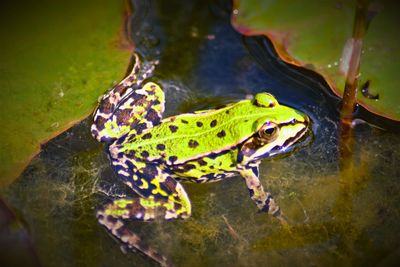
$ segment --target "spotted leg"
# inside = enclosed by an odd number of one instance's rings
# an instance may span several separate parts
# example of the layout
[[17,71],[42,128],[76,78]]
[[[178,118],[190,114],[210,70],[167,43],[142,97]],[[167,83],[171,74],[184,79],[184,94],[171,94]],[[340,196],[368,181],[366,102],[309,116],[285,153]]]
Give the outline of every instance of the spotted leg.
[[156,83],[144,81],[151,76],[157,62],[153,62],[141,63],[140,58],[136,53],[133,56],[134,61],[134,65],[130,74],[101,98],[98,107],[94,113],[94,120],[90,130],[92,134],[99,142],[112,142],[129,133],[134,135],[142,131],[159,123],[161,119],[164,108],[164,94],[162,90]]
[[279,206],[275,202],[272,196],[269,192],[264,191],[264,189],[259,179],[259,164],[253,163],[255,164],[249,164],[245,167],[243,169],[239,170],[241,175],[245,180],[248,189],[250,194],[251,199],[255,202],[259,210],[263,212],[266,212],[281,220],[282,223],[286,223],[285,219],[282,216]]
[[[167,220],[180,218],[185,219],[191,215],[191,204],[186,192],[180,183],[176,181],[158,167],[151,167],[146,165],[136,171],[136,173],[130,179],[123,177],[126,184],[129,186],[141,196],[136,198],[123,198],[115,200],[111,203],[106,205],[97,212],[97,216],[99,223],[105,227],[109,232],[133,251],[139,251],[160,264],[162,266],[171,266],[171,263],[166,258],[150,247],[136,234],[125,225],[124,221],[129,219],[141,221],[150,221],[156,219],[162,219]],[[125,173],[120,172],[120,175],[128,175],[128,169]],[[149,180],[150,174],[154,176]]]

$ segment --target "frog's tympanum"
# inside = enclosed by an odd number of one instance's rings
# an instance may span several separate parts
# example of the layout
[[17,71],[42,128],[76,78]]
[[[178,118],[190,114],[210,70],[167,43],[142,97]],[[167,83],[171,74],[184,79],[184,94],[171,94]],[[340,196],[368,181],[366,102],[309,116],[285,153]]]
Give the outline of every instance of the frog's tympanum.
[[262,159],[286,152],[308,132],[309,120],[307,116],[291,108],[279,104],[270,93],[257,93],[253,99],[242,100],[220,108],[205,110],[163,118],[164,104],[164,92],[157,83],[149,81],[155,66],[155,62],[140,63],[140,58],[135,54],[135,62],[132,72],[121,82],[103,96],[94,115],[94,122],[91,128],[92,135],[99,141],[108,143],[108,149],[113,168],[123,182],[129,186],[139,196],[117,199],[98,210],[97,217],[99,222],[128,248],[141,252],[164,266],[169,266],[169,261],[147,245],[132,231],[125,225],[124,220],[150,221],[156,219],[185,219],[191,216],[192,209],[190,200],[180,181],[189,181],[198,183],[213,182],[239,175],[243,177],[252,199],[260,210],[276,216],[280,215],[280,210],[269,192],[265,191],[259,180],[259,164]]

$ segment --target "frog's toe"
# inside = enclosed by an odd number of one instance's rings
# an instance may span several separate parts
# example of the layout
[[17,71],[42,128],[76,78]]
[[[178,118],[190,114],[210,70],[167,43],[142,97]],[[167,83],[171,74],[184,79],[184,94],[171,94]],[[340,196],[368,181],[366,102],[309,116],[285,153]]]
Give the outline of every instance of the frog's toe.
[[[164,256],[160,254],[155,250],[147,245],[138,235],[133,232],[125,225],[124,220],[130,219],[142,221],[150,221],[156,219],[164,219],[166,220],[180,218],[185,219],[191,215],[191,203],[182,185],[174,180],[170,177],[166,176],[163,181],[155,180],[152,182],[158,184],[158,191],[154,189],[154,194],[147,197],[139,197],[131,199],[125,198],[117,199],[106,205],[102,208],[98,210],[97,214],[98,222],[102,225],[115,237],[125,244],[130,250],[140,252],[158,263],[162,266],[172,266],[172,263]],[[161,174],[166,175],[163,171]],[[168,191],[160,189],[163,188]]]
[[[139,252],[143,254],[158,263],[162,266],[173,266],[170,262],[166,257],[162,255],[142,241],[142,239],[128,228],[126,226],[123,220],[120,219],[128,216],[129,212],[127,212],[120,210],[112,210],[108,208],[117,205],[114,203],[108,205],[107,205],[105,209],[101,209],[97,212],[97,216],[99,223],[105,227],[112,235],[120,240],[123,244],[121,247],[122,251],[125,252],[129,249],[134,252]],[[130,202],[135,200],[127,200],[123,199],[122,202]],[[122,204],[118,203],[117,206]],[[121,199],[119,200],[121,203]]]

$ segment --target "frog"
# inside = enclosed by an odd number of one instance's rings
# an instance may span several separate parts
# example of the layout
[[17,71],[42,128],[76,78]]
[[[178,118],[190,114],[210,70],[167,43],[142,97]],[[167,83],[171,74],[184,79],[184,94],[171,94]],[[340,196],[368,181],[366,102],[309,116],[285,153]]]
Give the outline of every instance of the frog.
[[118,177],[132,190],[136,193],[134,197],[120,197],[112,200],[97,210],[97,221],[126,248],[143,254],[156,262],[161,266],[173,266],[169,259],[145,243],[142,238],[127,226],[127,221],[132,220],[145,222],[159,220],[188,219],[192,213],[191,201],[181,182],[207,183],[218,181],[237,176],[242,176],[251,197],[259,212],[264,212],[278,218],[282,218],[282,213],[271,193],[265,190],[259,178],[259,166],[262,159],[288,153],[310,134],[310,120],[307,115],[291,107],[279,104],[272,94],[265,92],[256,93],[254,97],[241,100],[220,107],[196,111],[163,118],[165,106],[165,95],[161,86],[152,77],[158,61],[146,61],[138,54],[134,52],[132,71],[100,99],[98,106],[94,113],[90,132],[98,141],[106,143],[111,165]]

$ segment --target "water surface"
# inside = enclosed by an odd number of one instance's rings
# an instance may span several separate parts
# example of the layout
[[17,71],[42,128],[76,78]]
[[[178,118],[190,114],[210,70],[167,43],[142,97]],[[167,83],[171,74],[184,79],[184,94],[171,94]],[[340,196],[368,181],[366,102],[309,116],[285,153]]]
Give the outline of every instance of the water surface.
[[[162,85],[167,97],[166,116],[215,106],[244,98],[261,91],[272,92],[280,102],[294,107],[310,115],[313,121],[314,140],[310,145],[285,158],[276,158],[263,161],[260,171],[262,183],[273,193],[289,220],[289,227],[284,227],[276,220],[258,211],[250,199],[242,178],[237,177],[213,184],[184,184],[192,201],[194,215],[186,221],[155,222],[149,223],[129,222],[130,226],[150,244],[172,259],[176,266],[390,266],[399,261],[400,231],[399,182],[400,137],[394,132],[378,129],[365,124],[356,125],[355,168],[349,177],[341,177],[338,165],[338,99],[330,94],[326,84],[319,76],[307,71],[289,66],[277,58],[269,41],[263,37],[244,37],[234,31],[229,22],[230,6],[229,1],[134,1],[135,11],[131,36],[137,44],[137,50],[148,60],[156,58],[160,60],[154,79]],[[156,266],[153,262],[135,253],[122,253],[119,246],[96,221],[95,214],[97,208],[110,199],[133,194],[112,171],[104,146],[93,139],[89,131],[91,119],[90,117],[45,145],[42,151],[14,184],[5,190],[5,199],[29,228],[33,245],[43,266]]]

